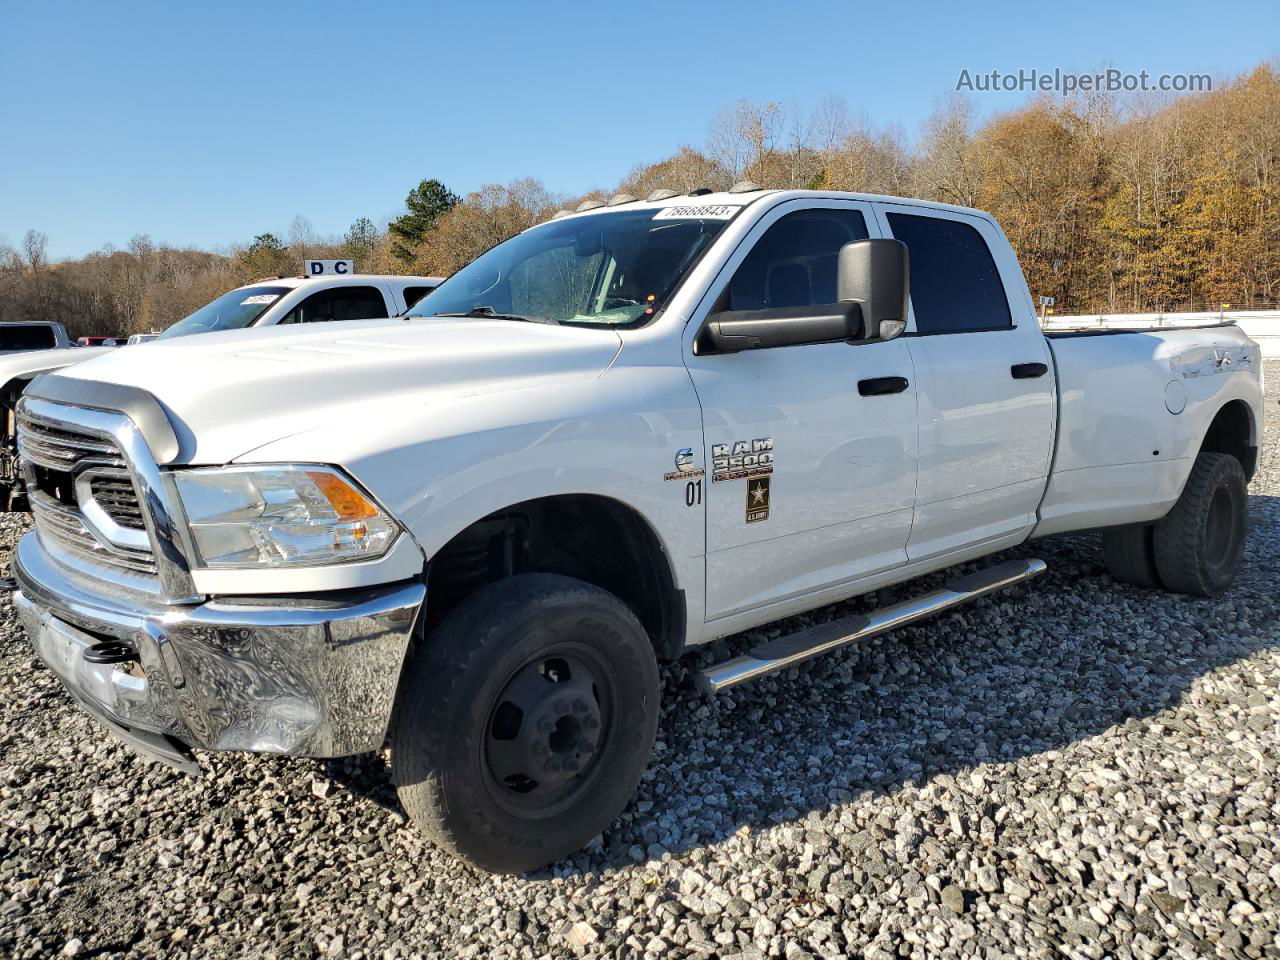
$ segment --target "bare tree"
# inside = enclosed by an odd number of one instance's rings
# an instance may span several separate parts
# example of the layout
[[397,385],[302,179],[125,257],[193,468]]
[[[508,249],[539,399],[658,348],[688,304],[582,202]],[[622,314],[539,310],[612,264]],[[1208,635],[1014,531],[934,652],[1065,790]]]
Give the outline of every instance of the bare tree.
[[768,167],[774,156],[784,119],[780,104],[774,102],[757,105],[741,99],[732,107],[720,112],[711,123],[708,136],[708,155],[737,180],[746,175],[752,167]]
[[48,238],[45,233],[30,228],[24,236],[23,247],[27,266],[34,273],[38,272],[47,266],[47,248]]
[[312,257],[319,242],[315,229],[310,220],[299,213],[292,220],[289,227],[289,246],[292,253],[300,259]]
[[973,112],[971,102],[957,94],[935,111],[926,123],[916,172],[917,191],[921,196],[966,206],[976,206],[978,198],[978,186],[981,175],[979,159],[973,148]]

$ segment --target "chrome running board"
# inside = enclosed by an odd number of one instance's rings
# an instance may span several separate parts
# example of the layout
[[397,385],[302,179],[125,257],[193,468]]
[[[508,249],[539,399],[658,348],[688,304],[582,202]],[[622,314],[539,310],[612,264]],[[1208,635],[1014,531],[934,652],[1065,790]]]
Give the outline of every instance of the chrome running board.
[[1037,558],[1011,561],[951,580],[940,590],[862,615],[856,615],[813,626],[763,644],[746,654],[699,672],[696,679],[699,686],[706,693],[713,694],[746,681],[786,668],[820,654],[908,624],[975,599],[984,595],[1028,580],[1046,571],[1046,564]]

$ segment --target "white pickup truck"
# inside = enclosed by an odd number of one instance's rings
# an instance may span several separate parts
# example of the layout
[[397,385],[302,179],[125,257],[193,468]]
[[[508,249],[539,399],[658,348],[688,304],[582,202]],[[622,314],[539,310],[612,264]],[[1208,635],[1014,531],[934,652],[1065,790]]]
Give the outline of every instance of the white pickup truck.
[[[365,275],[348,273],[343,275],[272,277],[230,290],[171,326],[159,335],[139,334],[128,337],[128,345],[207,332],[309,322],[393,317],[401,314],[442,282],[440,277]],[[45,324],[59,329],[65,349],[46,349],[0,356],[0,510],[25,510],[26,501],[17,464],[15,407],[32,378],[110,352],[115,346],[76,347],[68,341],[62,324]]]
[[[617,199],[538,225],[478,257],[400,319],[221,334],[118,351],[34,382],[19,406],[19,444],[36,525],[16,549],[17,606],[37,652],[89,712],[144,753],[191,770],[196,749],[336,756],[390,747],[394,780],[407,813],[439,844],[487,870],[524,871],[565,856],[598,835],[626,805],[648,760],[658,718],[658,662],[709,640],[1062,532],[1103,527],[1112,574],[1131,583],[1205,595],[1228,589],[1241,561],[1262,416],[1258,348],[1235,327],[1044,336],[1013,251],[993,218],[978,211],[891,197],[756,189],[746,184],[726,193]],[[1035,576],[1045,565],[1030,556],[954,577],[941,591],[780,638],[700,674],[711,692]]]

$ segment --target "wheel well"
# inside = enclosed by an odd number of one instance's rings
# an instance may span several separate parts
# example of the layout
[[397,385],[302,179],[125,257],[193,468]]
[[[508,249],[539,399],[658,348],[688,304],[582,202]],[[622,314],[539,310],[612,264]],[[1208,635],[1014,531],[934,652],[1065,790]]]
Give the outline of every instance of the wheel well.
[[427,570],[427,629],[432,627],[475,590],[491,582],[521,573],[542,572],[572,576],[607,590],[627,604],[646,629],[660,659],[673,659],[683,649],[685,629],[684,594],[675,587],[669,563],[656,535],[642,516],[618,501],[594,495],[565,495],[525,501],[492,513],[460,532],[433,555]]
[[1247,404],[1239,399],[1229,402],[1217,413],[1209,427],[1199,452],[1215,452],[1233,455],[1240,462],[1247,479],[1252,480],[1256,470],[1258,450],[1252,441],[1253,435],[1252,415]]

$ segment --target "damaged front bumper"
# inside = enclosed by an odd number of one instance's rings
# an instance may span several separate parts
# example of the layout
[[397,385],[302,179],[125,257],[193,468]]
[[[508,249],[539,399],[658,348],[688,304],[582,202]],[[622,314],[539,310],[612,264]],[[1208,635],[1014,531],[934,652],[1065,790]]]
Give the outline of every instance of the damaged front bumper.
[[[106,593],[73,576],[47,554],[34,531],[23,537],[15,554],[16,606],[38,655],[89,713],[140,752],[185,770],[195,769],[191,748],[332,757],[379,749],[385,738],[403,661],[425,596],[425,586],[417,581],[316,597],[226,598],[191,606],[166,606]],[[102,663],[101,651],[124,648],[122,662]]]

